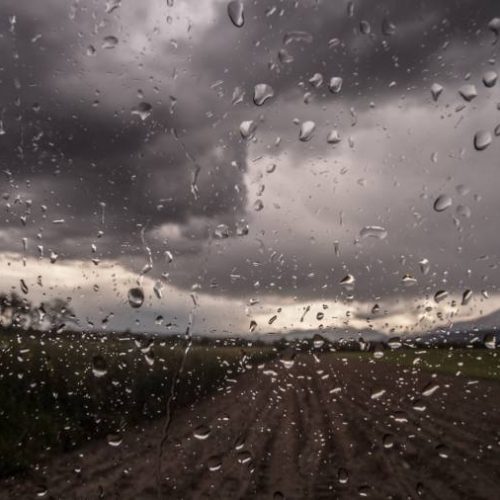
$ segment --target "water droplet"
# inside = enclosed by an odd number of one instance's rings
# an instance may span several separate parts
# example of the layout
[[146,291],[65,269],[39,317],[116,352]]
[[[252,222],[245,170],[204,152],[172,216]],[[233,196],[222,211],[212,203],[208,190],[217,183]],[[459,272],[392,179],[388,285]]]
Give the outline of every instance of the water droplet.
[[252,333],[256,330],[257,326],[257,322],[255,320],[251,320],[250,322],[249,331]]
[[311,43],[313,42],[313,37],[310,33],[303,31],[291,31],[284,34],[283,43],[286,45],[292,42],[296,42]]
[[433,206],[435,211],[438,212],[442,212],[449,208],[452,204],[452,199],[450,196],[446,195],[440,195],[435,201]]
[[119,8],[121,4],[121,0],[108,0],[106,3],[105,8],[105,12],[107,13],[111,13],[115,10]]
[[133,287],[135,288],[131,288],[128,292],[128,299],[129,303],[132,308],[139,308],[143,305],[144,299],[144,292],[142,288],[138,287]]
[[498,79],[498,74],[494,71],[488,71],[483,74],[483,76],[482,80],[484,85],[489,88],[494,87]]
[[380,399],[386,392],[386,390],[385,389],[381,389],[376,391],[371,394],[371,399],[374,400]]
[[279,61],[283,64],[289,64],[293,62],[294,60],[293,56],[285,49],[280,49],[278,53],[278,57]]
[[38,498],[42,498],[48,495],[48,489],[45,484],[41,484],[36,487],[36,495]]
[[427,275],[430,269],[430,263],[428,259],[426,258],[423,259],[419,261],[420,270],[423,275]]
[[309,141],[312,137],[315,130],[316,126],[315,122],[311,121],[306,121],[301,124],[301,125],[299,133],[299,140],[303,142],[305,142]]
[[330,92],[337,94],[340,93],[341,89],[342,89],[343,79],[340,77],[332,77],[330,80],[329,84],[329,88]]
[[472,290],[468,289],[464,291],[462,297],[462,302],[461,302],[463,306],[468,304],[473,294]]
[[273,495],[273,500],[285,500],[285,495],[281,492],[279,491],[275,491]]
[[114,36],[111,35],[109,36],[104,37],[102,45],[102,48],[107,49],[112,49],[116,47],[119,42],[118,38]]
[[208,459],[207,464],[209,471],[214,472],[220,470],[222,466],[222,462],[220,457],[218,456],[213,456]]
[[244,24],[244,12],[243,3],[238,0],[233,0],[228,3],[227,9],[228,15],[230,19],[234,26],[238,27],[242,27]]
[[488,29],[493,32],[494,36],[495,34],[495,40],[494,38],[493,44],[497,43],[500,32],[500,18],[496,17],[491,20],[488,25]]
[[194,438],[198,439],[199,440],[206,440],[210,435],[211,431],[210,427],[207,426],[202,424],[195,429],[193,433]]
[[263,210],[264,206],[262,200],[259,199],[255,201],[253,207],[255,211],[259,211]]
[[495,136],[500,136],[500,124],[495,127],[494,132]]
[[465,205],[458,205],[456,209],[456,212],[459,217],[466,218],[470,218],[472,214],[471,208]]
[[396,32],[396,25],[392,22],[386,18],[384,18],[382,22],[382,29],[381,27],[382,33],[386,36],[391,36],[395,34]]
[[106,360],[101,356],[97,355],[93,357],[92,362],[92,371],[93,375],[97,378],[100,378],[106,375],[108,371]]
[[89,45],[87,48],[86,52],[87,56],[91,56],[95,55],[96,51],[95,47],[93,45]]
[[471,84],[465,84],[458,91],[461,96],[465,101],[469,102],[476,98],[478,94],[475,85]]
[[431,93],[432,97],[435,102],[438,101],[438,100],[442,93],[444,89],[445,88],[441,85],[437,83],[434,83],[431,87]]
[[131,110],[131,114],[139,116],[142,121],[144,121],[151,115],[152,111],[152,106],[150,103],[146,102],[141,102]]
[[496,340],[496,336],[493,334],[488,334],[484,336],[484,344],[486,348],[491,349],[495,349],[497,344]]
[[107,435],[107,441],[109,445],[113,447],[117,447],[121,445],[123,441],[123,437],[120,435],[116,433],[112,433]]
[[383,436],[383,444],[384,448],[389,449],[393,447],[394,445],[394,439],[393,435],[389,434],[387,434]]
[[274,90],[270,85],[266,84],[257,84],[254,89],[254,94],[253,98],[255,105],[259,106],[263,105],[266,101],[274,96]]
[[345,484],[348,482],[349,476],[348,471],[344,468],[340,468],[338,471],[337,475],[339,483],[341,484]]
[[247,140],[252,138],[257,128],[257,124],[252,120],[247,120],[249,121],[243,121],[240,125],[240,133],[243,139],[247,139]]
[[29,289],[24,279],[20,279],[20,286],[21,290],[24,294],[28,294],[29,290]]
[[338,131],[336,130],[331,130],[328,135],[327,138],[327,142],[334,145],[340,143],[341,141],[341,139]]
[[439,389],[439,385],[438,385],[433,382],[429,382],[424,388],[422,391],[422,396],[427,397],[431,396],[432,395]]
[[360,23],[359,27],[360,31],[361,34],[368,35],[371,33],[371,26],[369,22],[365,20],[362,20]]
[[440,290],[435,293],[434,298],[435,302],[438,303],[444,300],[448,297],[449,293],[445,290]]
[[215,228],[214,232],[214,236],[219,239],[224,239],[229,238],[230,234],[229,227],[225,224],[220,224]]
[[474,139],[474,146],[477,151],[481,151],[484,150],[491,144],[492,140],[492,136],[490,132],[484,130],[480,130],[475,134]]
[[436,447],[436,450],[440,458],[446,459],[449,458],[449,451],[447,447],[445,445],[441,444]]
[[316,73],[309,79],[309,83],[314,87],[317,88],[321,86],[323,82],[323,77],[321,73]]
[[353,285],[355,283],[355,279],[353,275],[349,274],[348,274],[340,281],[340,285],[345,286]]
[[372,237],[377,239],[382,240],[386,238],[388,233],[387,232],[385,228],[380,226],[366,226],[361,229],[360,233],[360,237],[363,239]]

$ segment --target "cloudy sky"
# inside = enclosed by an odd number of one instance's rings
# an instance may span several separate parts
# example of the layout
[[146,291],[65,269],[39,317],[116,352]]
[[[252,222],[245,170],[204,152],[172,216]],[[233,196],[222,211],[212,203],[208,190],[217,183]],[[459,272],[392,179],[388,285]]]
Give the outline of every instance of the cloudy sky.
[[[20,290],[21,278],[28,286],[27,297],[36,304],[51,297],[70,297],[82,328],[100,328],[103,318],[111,330],[181,331],[192,318],[198,333],[248,333],[251,322],[256,322],[255,333],[283,333],[293,330],[373,331],[388,335],[404,335],[457,326],[495,327],[500,307],[497,216],[500,212],[499,173],[500,93],[496,79],[500,7],[496,0],[384,0],[241,1],[244,23],[230,20],[227,0],[67,1],[4,0],[0,6],[0,152],[1,174],[0,260],[3,291]],[[128,289],[139,286],[145,291],[144,305],[134,310],[127,300]],[[264,83],[267,100],[257,105],[254,98]],[[463,300],[465,290],[472,290],[472,298]]]

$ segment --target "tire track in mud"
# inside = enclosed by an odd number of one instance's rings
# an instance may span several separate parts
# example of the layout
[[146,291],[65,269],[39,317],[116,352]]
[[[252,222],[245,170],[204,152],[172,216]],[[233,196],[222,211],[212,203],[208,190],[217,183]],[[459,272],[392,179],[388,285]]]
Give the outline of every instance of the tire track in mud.
[[[287,369],[277,360],[241,376],[233,386],[189,408],[177,410],[165,448],[163,496],[169,499],[272,499],[279,491],[287,500],[300,499],[355,498],[362,494],[374,498],[445,498],[494,499],[500,487],[500,407],[496,397],[500,384],[484,381],[467,386],[467,379],[438,374],[434,379],[428,374],[382,362],[345,361],[328,355],[319,356],[319,362],[309,355],[297,355],[294,366]],[[156,499],[155,456],[162,422],[154,422],[127,433],[123,444],[116,449],[99,442],[57,458],[45,465],[50,498],[79,499]],[[36,481],[0,482],[0,496],[8,498],[35,498]],[[426,411],[418,412],[412,405],[429,380],[439,384],[441,389],[425,400]],[[204,440],[193,438],[193,431],[203,424],[210,429],[210,435]],[[445,443],[447,458],[440,457],[436,446]],[[393,446],[384,446],[383,436],[393,435]],[[387,392],[373,400],[373,392],[381,388]],[[73,472],[76,463],[83,469],[78,475]]]

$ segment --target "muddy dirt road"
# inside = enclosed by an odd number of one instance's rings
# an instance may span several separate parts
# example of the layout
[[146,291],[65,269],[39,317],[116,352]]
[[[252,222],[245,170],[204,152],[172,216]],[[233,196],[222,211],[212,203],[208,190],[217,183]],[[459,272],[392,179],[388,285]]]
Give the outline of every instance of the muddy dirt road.
[[218,393],[192,407],[176,410],[166,441],[158,491],[157,459],[163,421],[125,432],[121,445],[114,447],[100,441],[55,459],[30,477],[0,483],[0,498],[36,498],[37,492],[46,498],[77,499],[198,499],[205,498],[228,499],[299,499],[370,498],[489,499],[498,498],[500,487],[500,385],[494,382],[417,372],[382,361],[364,361],[325,354],[318,358],[301,354],[290,369],[275,361],[225,384]]

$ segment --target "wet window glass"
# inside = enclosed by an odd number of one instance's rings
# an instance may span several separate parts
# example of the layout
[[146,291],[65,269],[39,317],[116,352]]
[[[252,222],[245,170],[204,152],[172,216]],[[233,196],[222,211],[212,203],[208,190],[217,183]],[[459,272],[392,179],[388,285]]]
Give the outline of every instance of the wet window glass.
[[0,497],[67,499],[286,499],[379,498],[494,499],[500,490],[500,318],[498,213],[500,130],[500,5],[498,0],[1,0],[0,13]]

